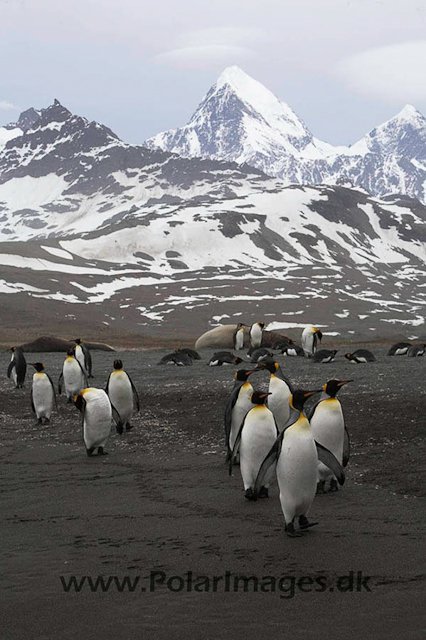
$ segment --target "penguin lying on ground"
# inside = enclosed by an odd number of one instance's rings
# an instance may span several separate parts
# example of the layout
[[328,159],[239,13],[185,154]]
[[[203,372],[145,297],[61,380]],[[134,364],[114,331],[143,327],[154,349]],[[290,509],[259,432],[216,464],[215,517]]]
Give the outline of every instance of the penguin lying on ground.
[[161,358],[161,360],[156,364],[161,365],[168,364],[166,365],[189,366],[193,366],[193,358],[187,353],[182,350],[177,349],[172,353],[166,355]]
[[123,369],[123,364],[121,360],[115,360],[113,365],[115,370],[109,375],[105,390],[112,404],[115,408],[119,417],[119,421],[116,424],[117,433],[123,434],[124,425],[127,431],[133,428],[130,422],[133,412],[135,403],[136,409],[139,413],[140,407],[138,393],[129,375]]
[[240,457],[240,469],[245,491],[245,499],[254,500],[258,498],[268,497],[268,489],[273,477],[274,467],[270,468],[265,474],[262,485],[256,494],[254,490],[255,482],[262,462],[274,443],[278,433],[276,424],[272,413],[265,405],[265,401],[269,394],[256,391],[251,395],[252,408],[248,411],[236,437],[229,466],[229,474],[232,475],[232,464],[238,453]]
[[333,362],[338,351],[339,350],[333,350],[321,349],[316,352],[312,357],[312,361],[315,363],[328,363]]
[[302,347],[298,345],[292,344],[294,345],[287,345],[283,348],[281,352],[283,356],[298,357],[305,357],[305,353]]
[[253,392],[253,388],[248,380],[249,376],[256,372],[256,369],[251,370],[241,369],[235,373],[234,387],[226,403],[224,420],[225,438],[227,449],[227,461],[230,460],[236,437],[247,413],[252,407],[251,399]]
[[87,455],[91,456],[97,448],[97,455],[106,455],[104,448],[110,434],[112,418],[114,413],[114,419],[118,422],[120,417],[112,406],[110,401],[104,390],[90,387],[82,390],[79,394],[74,397],[75,406],[81,411],[83,424],[83,438],[86,449]]
[[387,354],[388,356],[403,355],[407,354],[408,349],[412,346],[410,342],[399,342],[390,347],[390,348]]
[[272,352],[265,348],[261,347],[253,350],[246,355],[250,356],[250,362],[255,363],[261,362],[261,361],[273,358],[275,356]]
[[185,353],[190,356],[193,360],[200,360],[202,359],[198,352],[196,350],[188,348],[181,348],[177,350],[181,353]]
[[371,351],[364,349],[359,349],[351,353],[344,354],[343,358],[344,357],[348,359],[352,363],[358,364],[359,363],[375,362],[376,360],[375,356]]
[[25,380],[27,364],[22,350],[20,347],[15,346],[11,348],[12,354],[11,360],[8,366],[7,373],[7,377],[10,378],[11,376],[16,388],[22,388],[24,384]]
[[408,357],[419,357],[424,355],[426,349],[426,345],[424,344],[420,344],[422,345],[413,345],[408,349],[407,354]]
[[[314,439],[332,453],[344,469],[349,462],[350,447],[349,434],[345,425],[341,404],[336,397],[338,390],[353,380],[341,381],[332,379],[324,384],[322,394],[306,414],[310,423]],[[318,460],[318,478],[317,493],[325,493],[325,482],[330,480],[329,492],[338,490],[337,481],[330,469]]]
[[[307,517],[316,492],[318,473],[318,459],[334,472],[339,484],[344,484],[345,477],[344,472],[339,462],[331,452],[320,444],[315,442],[310,424],[303,412],[303,407],[306,400],[319,391],[307,391],[298,389],[292,394],[290,400],[291,413],[289,419],[262,463],[255,484],[254,491],[255,497],[264,485],[270,466],[276,463],[276,472],[280,493],[280,500],[285,522],[285,532],[291,537],[300,536],[301,532],[318,523],[310,523]],[[297,518],[299,530],[295,530],[295,522]]]
[[33,412],[35,413],[39,424],[42,424],[44,418],[45,423],[49,423],[54,403],[56,406],[56,396],[53,382],[49,375],[44,371],[45,365],[39,362],[37,363],[29,363],[36,369],[36,373],[33,374],[33,380],[31,394],[31,404]]
[[242,358],[236,356],[230,352],[223,351],[221,352],[214,353],[209,362],[207,366],[237,365],[241,363],[244,362]]

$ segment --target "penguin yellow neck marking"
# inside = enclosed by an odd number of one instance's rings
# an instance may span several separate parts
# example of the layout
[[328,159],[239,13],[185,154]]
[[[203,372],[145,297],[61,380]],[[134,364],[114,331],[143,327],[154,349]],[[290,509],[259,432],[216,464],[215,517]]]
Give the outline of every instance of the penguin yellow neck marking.
[[38,377],[46,375],[42,372],[36,372],[34,375]]
[[259,405],[254,406],[253,410],[261,410],[266,409],[265,405],[263,404]]
[[298,431],[299,430],[304,432],[309,431],[310,431],[311,427],[309,422],[305,416],[305,415],[301,413],[298,419],[289,429]]

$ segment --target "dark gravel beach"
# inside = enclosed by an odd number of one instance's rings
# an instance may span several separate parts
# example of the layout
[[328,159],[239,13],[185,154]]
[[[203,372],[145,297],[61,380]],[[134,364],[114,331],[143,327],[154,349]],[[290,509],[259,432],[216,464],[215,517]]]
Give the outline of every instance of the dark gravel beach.
[[[339,394],[353,445],[345,485],[338,493],[316,496],[310,514],[319,524],[301,538],[287,538],[275,484],[268,501],[245,502],[239,469],[230,479],[224,462],[223,409],[233,384],[234,367],[206,367],[213,350],[204,350],[192,367],[156,366],[166,351],[93,352],[93,386],[104,387],[114,359],[120,357],[140,394],[141,410],[133,419],[134,429],[119,437],[113,428],[107,446],[108,456],[87,458],[81,436],[81,415],[61,397],[50,425],[37,426],[29,401],[30,381],[18,391],[5,376],[10,352],[0,353],[0,411],[2,582],[2,637],[11,640],[27,638],[73,640],[148,638],[154,640],[254,638],[364,638],[414,640],[426,637],[425,592],[425,461],[426,409],[425,376],[426,358],[386,357],[387,346],[362,345],[374,350],[378,362],[354,366],[341,356],[332,364],[315,364],[305,359],[277,357],[285,373],[300,387],[318,389],[328,378],[353,379]],[[108,592],[92,591],[86,578],[78,594],[69,585],[70,577],[130,577],[136,589],[119,591],[114,580]],[[65,357],[59,353],[27,355],[28,362],[43,361],[56,383]],[[252,375],[256,387],[266,387],[267,373]],[[235,576],[253,577],[252,581],[239,581],[235,590]]]

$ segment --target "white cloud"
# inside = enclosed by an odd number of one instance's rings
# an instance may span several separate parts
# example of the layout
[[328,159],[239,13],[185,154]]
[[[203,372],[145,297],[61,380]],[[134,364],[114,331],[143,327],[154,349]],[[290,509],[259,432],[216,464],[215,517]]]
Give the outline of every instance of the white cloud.
[[7,101],[0,101],[0,111],[15,110],[19,110],[19,107],[18,107],[11,103]]
[[355,93],[381,99],[390,103],[410,102],[414,103],[426,100],[426,66],[424,62],[426,58],[426,39],[411,42],[401,43],[368,50],[342,60],[335,66],[334,73],[349,89]]
[[255,52],[252,48],[257,42],[261,42],[266,38],[262,29],[241,27],[219,27],[217,28],[202,29],[181,33],[176,40],[177,48],[161,53],[153,58],[157,62],[188,68],[196,68],[203,69],[209,64],[232,64],[255,57]]

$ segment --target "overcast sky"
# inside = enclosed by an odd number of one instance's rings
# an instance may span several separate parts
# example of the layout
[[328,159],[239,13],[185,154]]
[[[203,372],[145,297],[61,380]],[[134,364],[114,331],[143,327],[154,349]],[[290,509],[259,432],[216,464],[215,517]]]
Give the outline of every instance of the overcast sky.
[[225,67],[236,64],[290,105],[316,137],[334,144],[351,144],[377,125],[393,116],[407,103],[413,104],[426,116],[426,2],[422,0],[211,0],[207,2],[194,0],[0,0],[0,125],[14,121],[22,109],[47,107],[56,97],[73,112],[107,125],[125,141],[138,144],[158,132],[185,124],[205,94]]

